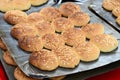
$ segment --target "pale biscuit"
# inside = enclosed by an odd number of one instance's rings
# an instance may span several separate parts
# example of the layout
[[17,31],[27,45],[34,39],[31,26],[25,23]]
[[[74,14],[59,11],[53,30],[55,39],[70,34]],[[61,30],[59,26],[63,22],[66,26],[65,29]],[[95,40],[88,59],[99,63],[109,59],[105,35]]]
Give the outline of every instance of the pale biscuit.
[[72,2],[66,2],[62,4],[61,3],[59,10],[61,11],[62,15],[67,17],[70,16],[70,15],[75,13],[76,12],[80,12],[81,10],[80,6]]
[[112,10],[120,5],[120,1],[118,0],[103,0],[102,7],[103,5],[103,8],[109,11],[113,11]]
[[12,24],[16,24],[20,22],[25,22],[27,19],[27,14],[26,13],[19,10],[11,10],[9,11],[4,14],[4,18],[8,23]]
[[85,33],[88,39],[89,39],[93,36],[100,34],[103,34],[104,32],[104,25],[99,23],[92,23],[88,24],[86,26],[82,27],[82,29]]
[[44,17],[39,14],[41,13],[36,12],[32,12],[34,13],[29,14],[27,20],[28,23],[36,24],[41,22],[45,22],[46,21]]
[[43,80],[41,79],[37,79],[26,76],[20,69],[18,66],[14,71],[14,76],[16,80]]
[[84,42],[85,40],[86,42],[86,35],[85,34],[81,29],[77,28],[72,28],[68,29],[62,33],[62,35],[64,38],[62,39],[64,39],[66,44],[72,46],[77,46],[79,44]]
[[3,50],[7,50],[6,46],[0,37],[0,48]]
[[65,78],[67,76],[60,76],[56,77],[48,78],[51,80],[61,80]]
[[65,43],[63,39],[62,40],[62,36],[59,35],[54,33],[55,34],[47,34],[42,37],[42,40],[44,44],[44,47],[48,49],[53,49],[53,50],[59,47],[64,45]]
[[117,18],[116,19],[117,24],[119,24],[120,26],[120,16]]
[[112,14],[117,17],[119,17],[120,15],[120,7],[116,7],[112,10]]
[[53,7],[44,7],[46,8],[42,8],[40,11],[40,14],[45,17],[45,19],[49,21],[53,21],[55,19],[61,17],[61,13],[57,8]]
[[26,51],[32,52],[36,51],[40,51],[43,47],[43,43],[41,37],[37,35],[35,36],[26,35],[24,36],[18,40],[19,47]]
[[116,38],[111,35],[107,34],[98,34],[100,35],[93,36],[90,41],[96,45],[102,52],[110,52],[117,48],[118,46],[118,42]]
[[0,0],[1,4],[0,2],[0,11],[5,12],[12,10],[28,10],[31,6],[30,0]]
[[60,47],[55,50],[54,51],[54,52],[57,56],[59,63],[60,68],[61,67],[68,68],[74,68],[78,65],[80,61],[80,57],[79,56],[75,50],[74,48],[67,46],[62,46]]
[[27,10],[31,7],[31,3],[30,0],[8,0],[11,1],[12,5],[13,3],[14,10]]
[[8,0],[0,0],[0,11],[5,12],[11,10],[15,9],[14,8],[14,6],[12,2]]
[[38,6],[46,3],[48,0],[30,0],[33,7],[34,6]]
[[55,26],[55,30],[58,32],[62,32],[70,28],[73,28],[74,26],[71,22],[70,20],[69,22],[69,19],[63,17],[59,17],[61,18],[58,18],[52,21],[52,23],[51,23],[54,28]]
[[14,38],[18,39],[24,36],[25,35],[31,35],[36,36],[34,35],[39,35],[38,29],[33,25],[28,23],[19,23],[15,25],[11,28],[11,34]]
[[69,20],[76,26],[84,26],[90,21],[90,17],[87,13],[83,12],[77,12],[68,17]]
[[55,28],[52,26],[51,25],[49,22],[41,22],[35,25],[36,29],[37,28],[40,35],[40,36],[44,36],[46,34],[50,34],[55,33]]
[[10,54],[9,51],[5,51],[4,50],[3,59],[6,63],[10,65],[17,66],[16,62],[14,60]]
[[79,55],[82,62],[83,61],[88,62],[93,61],[99,58],[100,52],[99,48],[97,46],[90,42],[86,42],[82,43],[75,47],[76,51]]
[[54,52],[47,50],[43,49],[37,52],[34,52],[30,55],[29,62],[34,66],[42,70],[46,70],[49,71],[53,70],[57,68],[59,63],[58,62],[57,56],[54,54]]

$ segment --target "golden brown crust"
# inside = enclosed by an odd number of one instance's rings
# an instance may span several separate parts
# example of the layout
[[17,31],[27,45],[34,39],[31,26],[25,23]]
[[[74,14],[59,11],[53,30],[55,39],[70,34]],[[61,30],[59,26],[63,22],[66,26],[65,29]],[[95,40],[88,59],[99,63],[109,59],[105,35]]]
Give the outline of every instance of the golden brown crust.
[[120,15],[116,20],[117,24],[119,24],[120,26]]
[[24,36],[25,35],[31,35],[36,36],[34,35],[39,35],[39,33],[37,29],[34,25],[27,23],[21,23],[14,25],[11,29],[11,34],[14,38],[18,39]]
[[120,15],[120,7],[117,7],[112,10],[112,14],[117,17],[119,17]]
[[68,17],[69,20],[76,26],[85,26],[90,20],[90,18],[88,14],[83,12],[77,12]]
[[66,2],[62,4],[61,5],[59,9],[61,11],[62,15],[67,17],[70,16],[70,15],[75,13],[76,12],[80,12],[81,10],[80,6],[76,4],[75,4],[72,2]]
[[16,10],[27,10],[31,7],[31,3],[30,0],[10,0],[13,5],[15,11]]
[[119,6],[120,5],[120,1],[118,0],[103,0],[102,7],[103,5],[103,8],[109,11],[112,11],[114,8]]
[[32,6],[30,5],[36,6],[43,5],[41,4],[47,3],[48,0],[0,0],[1,4],[0,2],[0,11],[5,12],[12,10],[27,10]]
[[42,8],[40,11],[40,14],[45,17],[45,19],[49,21],[53,21],[55,19],[61,17],[61,13],[57,8],[53,7],[44,7],[46,8]]
[[85,33],[88,39],[89,39],[93,36],[100,34],[103,34],[104,32],[104,25],[103,25],[99,23],[91,23],[89,24],[85,25],[87,26],[82,27],[82,29]]
[[40,51],[43,47],[43,43],[40,36],[39,35],[33,36],[32,36],[28,35],[30,36],[26,35],[25,36],[19,39],[18,41],[20,48],[24,49],[23,50],[32,52],[35,51]]
[[98,34],[100,35],[93,36],[90,41],[96,45],[102,52],[110,52],[117,48],[118,46],[118,42],[116,38],[111,35],[107,34]]
[[45,22],[46,21],[44,17],[39,14],[41,13],[36,12],[32,12],[34,13],[29,14],[27,20],[29,23],[36,24],[40,22]]
[[26,76],[20,69],[18,66],[14,71],[14,75],[15,79],[20,80],[43,80],[41,79],[37,79]]
[[65,41],[65,43],[71,46],[76,46],[81,43],[85,41],[86,41],[86,36],[84,32],[78,28],[71,28],[67,30],[62,33],[62,36],[65,38],[63,38]]
[[1,38],[0,39],[0,48],[3,50],[7,50],[7,48],[5,44],[3,42]]
[[68,68],[76,68],[74,67],[78,65],[80,61],[80,57],[79,56],[76,52],[74,48],[67,46],[63,46],[55,50],[54,51],[57,56],[59,63],[60,68],[61,67]]
[[56,77],[50,78],[50,80],[61,80],[65,78],[67,76],[60,76]]
[[[15,9],[14,8],[14,6],[12,2],[8,0],[0,0],[0,11],[5,12],[11,10]],[[6,6],[6,4],[7,4],[7,5]]]
[[45,48],[51,49],[55,49],[59,47],[64,45],[65,43],[63,39],[62,39],[60,35],[56,34],[47,34],[42,37],[42,38],[44,45]]
[[27,19],[27,14],[26,13],[19,10],[11,10],[9,11],[4,14],[4,18],[8,23],[12,24],[16,24],[20,22],[25,22]]
[[55,33],[55,28],[52,26],[51,25],[49,22],[41,22],[35,25],[35,26],[38,30],[39,34],[42,36],[46,34],[50,34]]
[[17,66],[16,62],[14,60],[10,54],[9,51],[5,51],[4,50],[3,59],[6,63],[10,65]]
[[43,4],[47,2],[49,0],[30,0],[32,5],[34,6],[38,6]]
[[93,61],[99,58],[100,52],[99,48],[97,46],[90,42],[85,42],[83,43],[82,43],[75,47],[76,50],[79,55],[81,60],[86,62]]
[[37,52],[33,52],[30,56],[29,61],[32,65],[42,70],[45,70],[50,71],[56,69],[58,66],[58,61],[57,57],[54,53],[54,52],[43,49],[43,50]]
[[52,21],[52,23],[51,23],[54,28],[55,26],[55,30],[58,32],[62,32],[70,28],[73,28],[75,26],[71,23],[72,22],[67,19],[68,18],[61,17],[59,18],[58,18]]

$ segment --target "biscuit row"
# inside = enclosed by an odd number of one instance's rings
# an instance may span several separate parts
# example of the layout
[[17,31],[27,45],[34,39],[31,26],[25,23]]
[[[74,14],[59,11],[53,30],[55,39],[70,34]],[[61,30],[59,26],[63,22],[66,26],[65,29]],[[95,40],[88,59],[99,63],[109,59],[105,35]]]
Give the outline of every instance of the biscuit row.
[[7,22],[12,24],[16,24],[11,28],[11,35],[18,40],[19,47],[24,50],[27,51],[31,52],[30,59],[29,57],[29,62],[34,66],[42,70],[46,70],[50,71],[55,69],[58,67],[71,68],[75,68],[80,62],[81,61],[89,62],[90,61],[96,60],[99,58],[100,52],[110,52],[118,47],[118,43],[117,39],[112,36],[108,34],[104,34],[104,25],[103,25],[99,23],[89,23],[90,19],[90,16],[86,13],[81,11],[81,10],[80,6],[71,2],[68,2],[61,4],[59,8],[51,7],[46,7],[41,9],[40,12],[34,12],[28,15],[24,12],[16,10],[9,11],[5,13],[4,17]]
[[[0,47],[3,51],[3,60],[8,64],[11,66],[15,66],[16,67],[14,71],[14,74],[13,74],[15,78],[15,79],[20,80],[43,80],[41,79],[37,79],[26,76],[20,69],[19,66],[18,68],[16,63],[10,54],[2,40],[0,38]],[[66,77],[64,76],[57,76],[59,77],[48,78],[51,80],[61,80]]]
[[109,11],[113,11],[111,12],[116,18],[117,16],[116,21],[120,26],[120,1],[118,0],[103,0],[102,7],[103,5],[103,8]]
[[27,10],[32,6],[30,5],[34,6],[38,6],[43,4],[47,2],[49,0],[0,0],[0,11],[5,12],[6,12],[10,10]]

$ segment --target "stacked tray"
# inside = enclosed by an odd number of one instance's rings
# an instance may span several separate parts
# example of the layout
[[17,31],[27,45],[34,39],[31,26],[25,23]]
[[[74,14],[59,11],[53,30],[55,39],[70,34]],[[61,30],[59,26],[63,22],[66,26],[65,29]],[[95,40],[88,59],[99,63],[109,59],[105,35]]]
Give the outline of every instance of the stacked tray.
[[120,31],[120,24],[119,26],[116,22],[116,17],[114,16],[113,15],[111,11],[108,11],[103,8],[102,5],[103,0],[91,0],[91,5],[90,3],[89,9],[96,13],[102,18],[110,24],[114,26],[114,27]]
[[[9,50],[12,56],[18,65],[25,74],[32,77],[42,78],[53,77],[58,76],[71,74],[76,73],[80,72],[79,73],[89,70],[93,69],[109,64],[120,60],[120,53],[119,55],[120,51],[120,46],[119,44],[118,48],[115,50],[107,54],[106,52],[106,54],[102,53],[101,54],[98,60],[91,62],[88,63],[82,62],[75,68],[73,69],[57,68],[56,70],[49,72],[39,70],[31,65],[29,64],[28,59],[30,54],[29,53],[22,50],[18,47],[17,39],[16,41],[15,39],[11,37],[10,32],[11,25],[7,24],[4,20],[3,17],[3,13],[0,13],[0,32],[3,40],[7,46],[8,50]],[[100,23],[104,24],[105,28],[105,33],[115,36],[118,39],[119,43],[120,44],[120,36],[119,36],[120,34],[109,25],[104,22],[104,20],[103,20],[98,17],[93,13],[90,11],[89,10],[87,6],[84,1],[84,3],[76,3],[80,5],[83,11],[89,14],[91,18],[90,23]],[[39,8],[33,8],[29,10],[26,12],[29,13],[36,11],[38,11],[41,9]],[[57,6],[59,6],[58,4]]]

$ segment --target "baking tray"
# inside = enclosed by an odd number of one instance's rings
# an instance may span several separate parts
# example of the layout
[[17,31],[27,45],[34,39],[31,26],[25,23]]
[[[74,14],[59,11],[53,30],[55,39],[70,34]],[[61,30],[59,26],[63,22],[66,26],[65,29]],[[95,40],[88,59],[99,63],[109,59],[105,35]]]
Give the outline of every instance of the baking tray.
[[[120,67],[120,61],[116,61],[116,62],[103,66],[98,68],[86,71],[81,72],[74,74],[68,75],[62,80],[84,80],[90,77],[104,73],[112,70]],[[5,71],[8,78],[8,80],[16,80],[14,77],[14,73],[15,67],[7,64],[5,63],[2,56],[3,56],[3,52],[0,48],[0,59]],[[47,80],[49,79],[44,79]]]
[[103,8],[102,5],[103,0],[91,0],[91,5],[90,3],[89,9],[93,11],[93,12],[97,14],[106,21],[110,24],[114,26],[114,27],[120,31],[120,24],[119,26],[116,22],[116,18],[112,13],[111,11],[108,11]]
[[[26,52],[25,52],[18,47],[18,45],[17,41],[13,38],[11,37],[10,32],[10,27],[12,26],[3,21],[5,23],[1,23],[4,25],[0,25],[0,31],[2,38],[6,44],[12,56],[18,65],[22,70],[23,72],[29,76],[39,78],[43,78],[56,76],[65,75],[81,72],[85,72],[85,71],[93,69],[109,64],[120,60],[120,45],[119,46],[117,49],[112,52],[108,53],[109,54],[105,53],[101,53],[101,54],[98,60],[91,62],[87,63],[81,62],[77,67],[73,69],[57,68],[56,70],[49,72],[39,70],[36,68],[32,66],[28,63],[28,59],[30,54]],[[85,7],[86,3],[85,5],[81,3],[76,3],[80,5],[81,5],[82,10],[83,10],[88,13],[89,13],[90,17],[91,17],[91,21],[89,22],[93,23],[94,22],[99,23],[103,23],[105,26],[105,33],[110,34],[114,36],[118,39],[119,43],[120,44],[119,38],[120,40],[120,34],[116,31],[109,25],[105,23],[105,22],[95,15],[90,11],[88,9],[86,5]]]

